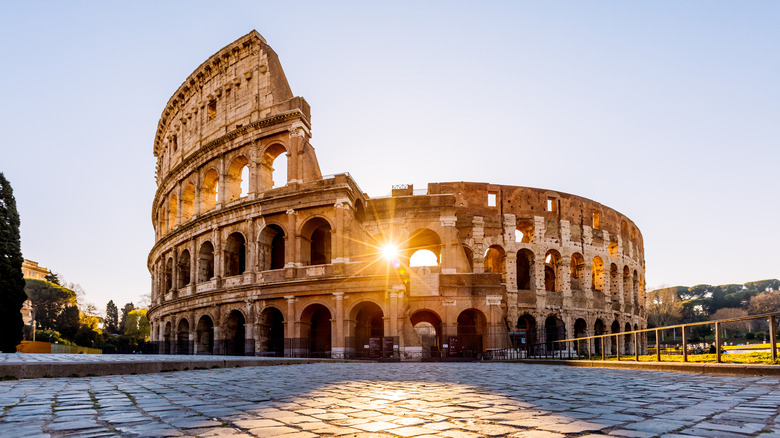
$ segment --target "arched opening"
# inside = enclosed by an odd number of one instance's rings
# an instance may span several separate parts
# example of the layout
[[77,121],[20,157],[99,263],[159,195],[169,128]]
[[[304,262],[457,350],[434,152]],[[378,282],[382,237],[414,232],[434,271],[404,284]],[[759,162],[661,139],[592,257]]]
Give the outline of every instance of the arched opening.
[[[630,339],[634,336],[628,334],[623,336],[624,340],[624,353],[627,354],[633,354],[634,352],[632,346],[632,339]],[[624,332],[628,332],[632,331],[632,329],[630,323],[626,322],[624,328]]]
[[555,291],[560,292],[562,289],[559,272],[561,255],[555,250],[549,250],[545,256],[545,291]]
[[[534,221],[529,219],[524,219],[520,220],[517,220],[516,225],[515,238],[516,242],[527,243],[532,243],[534,234]],[[516,240],[519,238],[521,240]]]
[[308,342],[308,357],[330,357],[331,347],[331,312],[324,306],[320,304],[312,304],[306,308],[301,317],[302,327],[301,337]]
[[614,303],[619,301],[620,284],[620,280],[618,268],[616,264],[612,263],[610,266],[610,291],[611,299]]
[[[486,331],[486,317],[482,312],[476,309],[467,309],[459,314],[457,320],[457,342],[455,346],[457,348],[456,352],[459,357],[476,357],[483,352],[483,337]],[[452,353],[453,345],[450,341],[450,353]]]
[[570,270],[570,288],[573,290],[582,290],[582,281],[585,277],[585,271],[586,267],[584,258],[581,254],[577,253],[573,253],[571,257]]
[[435,253],[429,250],[425,249],[415,251],[410,258],[409,263],[410,267],[437,266],[438,266],[438,259]]
[[285,234],[283,229],[279,226],[275,224],[271,224],[264,228],[259,237],[259,262],[260,270],[263,271],[283,268],[285,265]]
[[632,303],[636,306],[639,302],[640,304],[639,297],[639,280],[638,273],[635,269],[633,272],[632,280],[632,296],[633,298]]
[[203,282],[210,281],[214,276],[214,249],[212,244],[208,240],[201,245],[198,257],[198,282]]
[[302,262],[306,265],[319,265],[331,263],[331,226],[324,218],[314,218],[305,223],[302,229],[302,236],[308,243],[308,245],[304,245],[303,258]]
[[[609,337],[609,344],[611,348],[611,354],[616,354],[618,350],[619,346],[619,337]],[[620,333],[620,324],[616,319],[611,326],[611,333],[616,334]]]
[[371,358],[392,357],[392,344],[385,352],[383,347],[384,329],[384,322],[383,313],[380,307],[376,304],[372,302],[365,302],[358,305],[352,312],[353,316],[350,318],[355,322],[354,335],[354,339],[348,339],[347,345],[353,344],[354,353],[356,357],[367,357]]
[[230,276],[239,275],[245,273],[246,263],[246,249],[245,240],[242,234],[238,232],[234,232],[228,236],[225,246],[225,275]]
[[232,310],[228,316],[224,332],[224,346],[225,354],[230,355],[244,355],[246,351],[245,344],[246,344],[245,333],[245,319],[242,313],[237,310]]
[[624,266],[623,273],[623,300],[625,304],[631,303],[631,298],[632,284],[630,272],[628,266]]
[[[594,326],[594,336],[604,335],[606,332],[606,327],[604,323],[601,319],[596,319]],[[597,355],[602,355],[602,343],[606,344],[606,341],[601,338],[594,338],[594,350]]]
[[287,153],[286,149],[280,144],[273,144],[264,151],[261,161],[261,171],[260,176],[261,190],[267,190],[272,188],[285,186],[289,179],[287,173],[288,166]]
[[466,259],[468,266],[468,272],[473,272],[473,252],[471,248],[465,245],[462,245],[466,258]]
[[565,324],[560,318],[555,315],[550,315],[545,321],[546,346],[548,352],[552,352],[564,350],[565,348],[564,343],[553,342],[556,341],[566,339],[566,335]]
[[281,311],[272,307],[264,309],[261,315],[261,319],[263,322],[260,327],[260,355],[265,356],[284,357],[284,318]]
[[167,217],[165,213],[165,210],[164,205],[159,209],[158,214],[158,223],[159,223],[158,227],[160,234],[165,234],[167,231]]
[[526,352],[526,356],[538,354],[536,320],[531,315],[525,314],[518,318],[515,332],[513,335],[513,345]]
[[502,276],[502,282],[505,278],[505,267],[506,257],[504,249],[497,245],[492,245],[487,250],[484,257],[484,273],[500,273]]
[[248,191],[249,174],[248,159],[243,156],[238,156],[232,160],[227,173],[227,202],[231,202],[247,195]]
[[195,188],[194,184],[188,183],[185,188],[182,194],[182,222],[186,222],[192,218],[194,214]]
[[174,193],[170,198],[168,211],[169,211],[168,229],[174,229],[177,224],[177,212],[178,204],[177,197]]
[[219,175],[215,169],[210,169],[204,174],[201,186],[201,211],[204,212],[212,209],[216,206],[218,197],[218,189]]
[[181,288],[186,286],[190,284],[191,269],[190,266],[190,259],[191,257],[189,251],[185,249],[180,253],[178,261],[178,283],[177,288]]
[[214,350],[214,327],[212,319],[208,315],[204,315],[199,319],[196,330],[196,338],[195,340],[196,348],[195,354],[213,354]]
[[604,274],[604,264],[602,260],[599,256],[593,257],[592,272],[592,290],[602,292],[604,291],[604,285],[605,281]]
[[167,321],[164,327],[163,344],[161,351],[162,354],[173,354],[172,347],[173,347],[172,330],[172,326],[170,321]]
[[522,249],[517,252],[516,266],[517,276],[517,290],[534,290],[533,277],[534,256],[533,252],[528,249]]
[[[575,321],[574,326],[574,338],[579,338],[587,336],[587,323],[584,319],[580,318]],[[588,340],[581,340],[577,342],[577,355],[582,356],[587,355],[588,351]]]
[[[441,240],[437,233],[429,229],[421,229],[414,232],[408,239],[401,254],[410,261],[409,265],[413,267],[411,258],[421,250],[427,250],[419,256],[415,257],[415,263],[426,263],[418,266],[437,266],[441,261]],[[434,259],[429,253],[433,253],[435,257],[435,264]],[[417,261],[421,259],[425,262]]]
[[189,324],[187,319],[181,319],[178,324],[176,338],[176,354],[192,354],[192,350],[191,343],[189,337]]
[[441,358],[442,336],[441,318],[435,312],[428,310],[421,310],[414,313],[410,318],[410,320],[416,334],[420,340],[423,358]]
[[612,240],[608,246],[608,252],[611,257],[613,257],[617,258],[619,254],[619,248],[617,242],[613,241]]
[[173,277],[173,258],[169,257],[166,262],[165,274],[164,287],[164,292],[167,292],[173,289],[173,285],[172,281]]

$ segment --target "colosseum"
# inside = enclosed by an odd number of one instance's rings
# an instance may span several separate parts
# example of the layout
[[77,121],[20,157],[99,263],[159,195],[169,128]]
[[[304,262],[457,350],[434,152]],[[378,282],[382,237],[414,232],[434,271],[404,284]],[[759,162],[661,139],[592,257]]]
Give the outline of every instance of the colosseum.
[[[178,87],[161,114],[154,142],[157,190],[151,210],[156,242],[147,259],[152,279],[151,338],[160,353],[195,354],[234,354],[303,357],[366,358],[409,360],[475,357],[496,349],[550,348],[550,340],[647,328],[644,310],[644,263],[642,234],[633,222],[621,213],[589,199],[551,190],[470,182],[431,182],[424,191],[408,185],[394,185],[390,196],[368,197],[349,174],[322,175],[310,137],[310,107],[302,97],[293,96],[277,55],[258,32],[252,31],[208,58]],[[631,354],[632,345],[616,341],[608,346]]]

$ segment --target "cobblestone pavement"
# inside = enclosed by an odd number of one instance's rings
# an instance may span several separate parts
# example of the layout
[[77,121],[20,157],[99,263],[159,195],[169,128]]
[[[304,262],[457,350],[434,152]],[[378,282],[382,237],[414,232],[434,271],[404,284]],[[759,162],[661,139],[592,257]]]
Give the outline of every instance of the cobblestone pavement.
[[742,436],[780,437],[780,380],[773,378],[727,377],[608,369],[591,369],[508,363],[332,363],[205,370],[153,374],[78,378],[33,379],[0,382],[0,437],[70,436],[77,437],[127,436],[280,437],[290,438],[324,436],[361,437],[461,437],[500,436],[553,438],[566,436],[679,437],[719,437]]

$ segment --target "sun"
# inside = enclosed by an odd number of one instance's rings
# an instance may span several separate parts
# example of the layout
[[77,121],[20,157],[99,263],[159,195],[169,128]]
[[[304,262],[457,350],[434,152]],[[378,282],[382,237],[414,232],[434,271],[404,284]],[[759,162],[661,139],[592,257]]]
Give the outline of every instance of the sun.
[[381,247],[381,253],[383,257],[389,260],[392,260],[398,256],[398,248],[395,244],[388,243]]

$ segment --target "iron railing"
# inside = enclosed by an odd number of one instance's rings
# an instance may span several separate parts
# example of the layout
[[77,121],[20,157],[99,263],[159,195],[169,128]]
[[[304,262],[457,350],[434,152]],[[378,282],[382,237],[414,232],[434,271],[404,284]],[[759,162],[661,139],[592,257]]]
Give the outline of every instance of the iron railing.
[[[633,361],[639,361],[640,351],[650,350],[647,346],[647,335],[653,332],[655,336],[655,361],[662,361],[661,354],[661,336],[663,332],[680,329],[682,336],[682,362],[688,362],[688,344],[687,329],[698,326],[714,326],[715,335],[714,344],[717,363],[722,363],[723,344],[721,328],[726,324],[755,320],[769,320],[769,339],[772,363],[777,361],[777,320],[780,316],[780,312],[771,313],[711,321],[707,321],[628,331],[590,336],[553,340],[548,339],[544,342],[530,343],[526,345],[488,351],[484,355],[485,359],[500,360],[543,358],[573,359],[586,357],[591,361],[595,355],[605,361],[608,356],[621,360],[621,336],[624,341],[623,356],[633,356]],[[608,354],[608,349],[613,351]],[[630,345],[631,349],[625,348]]]

